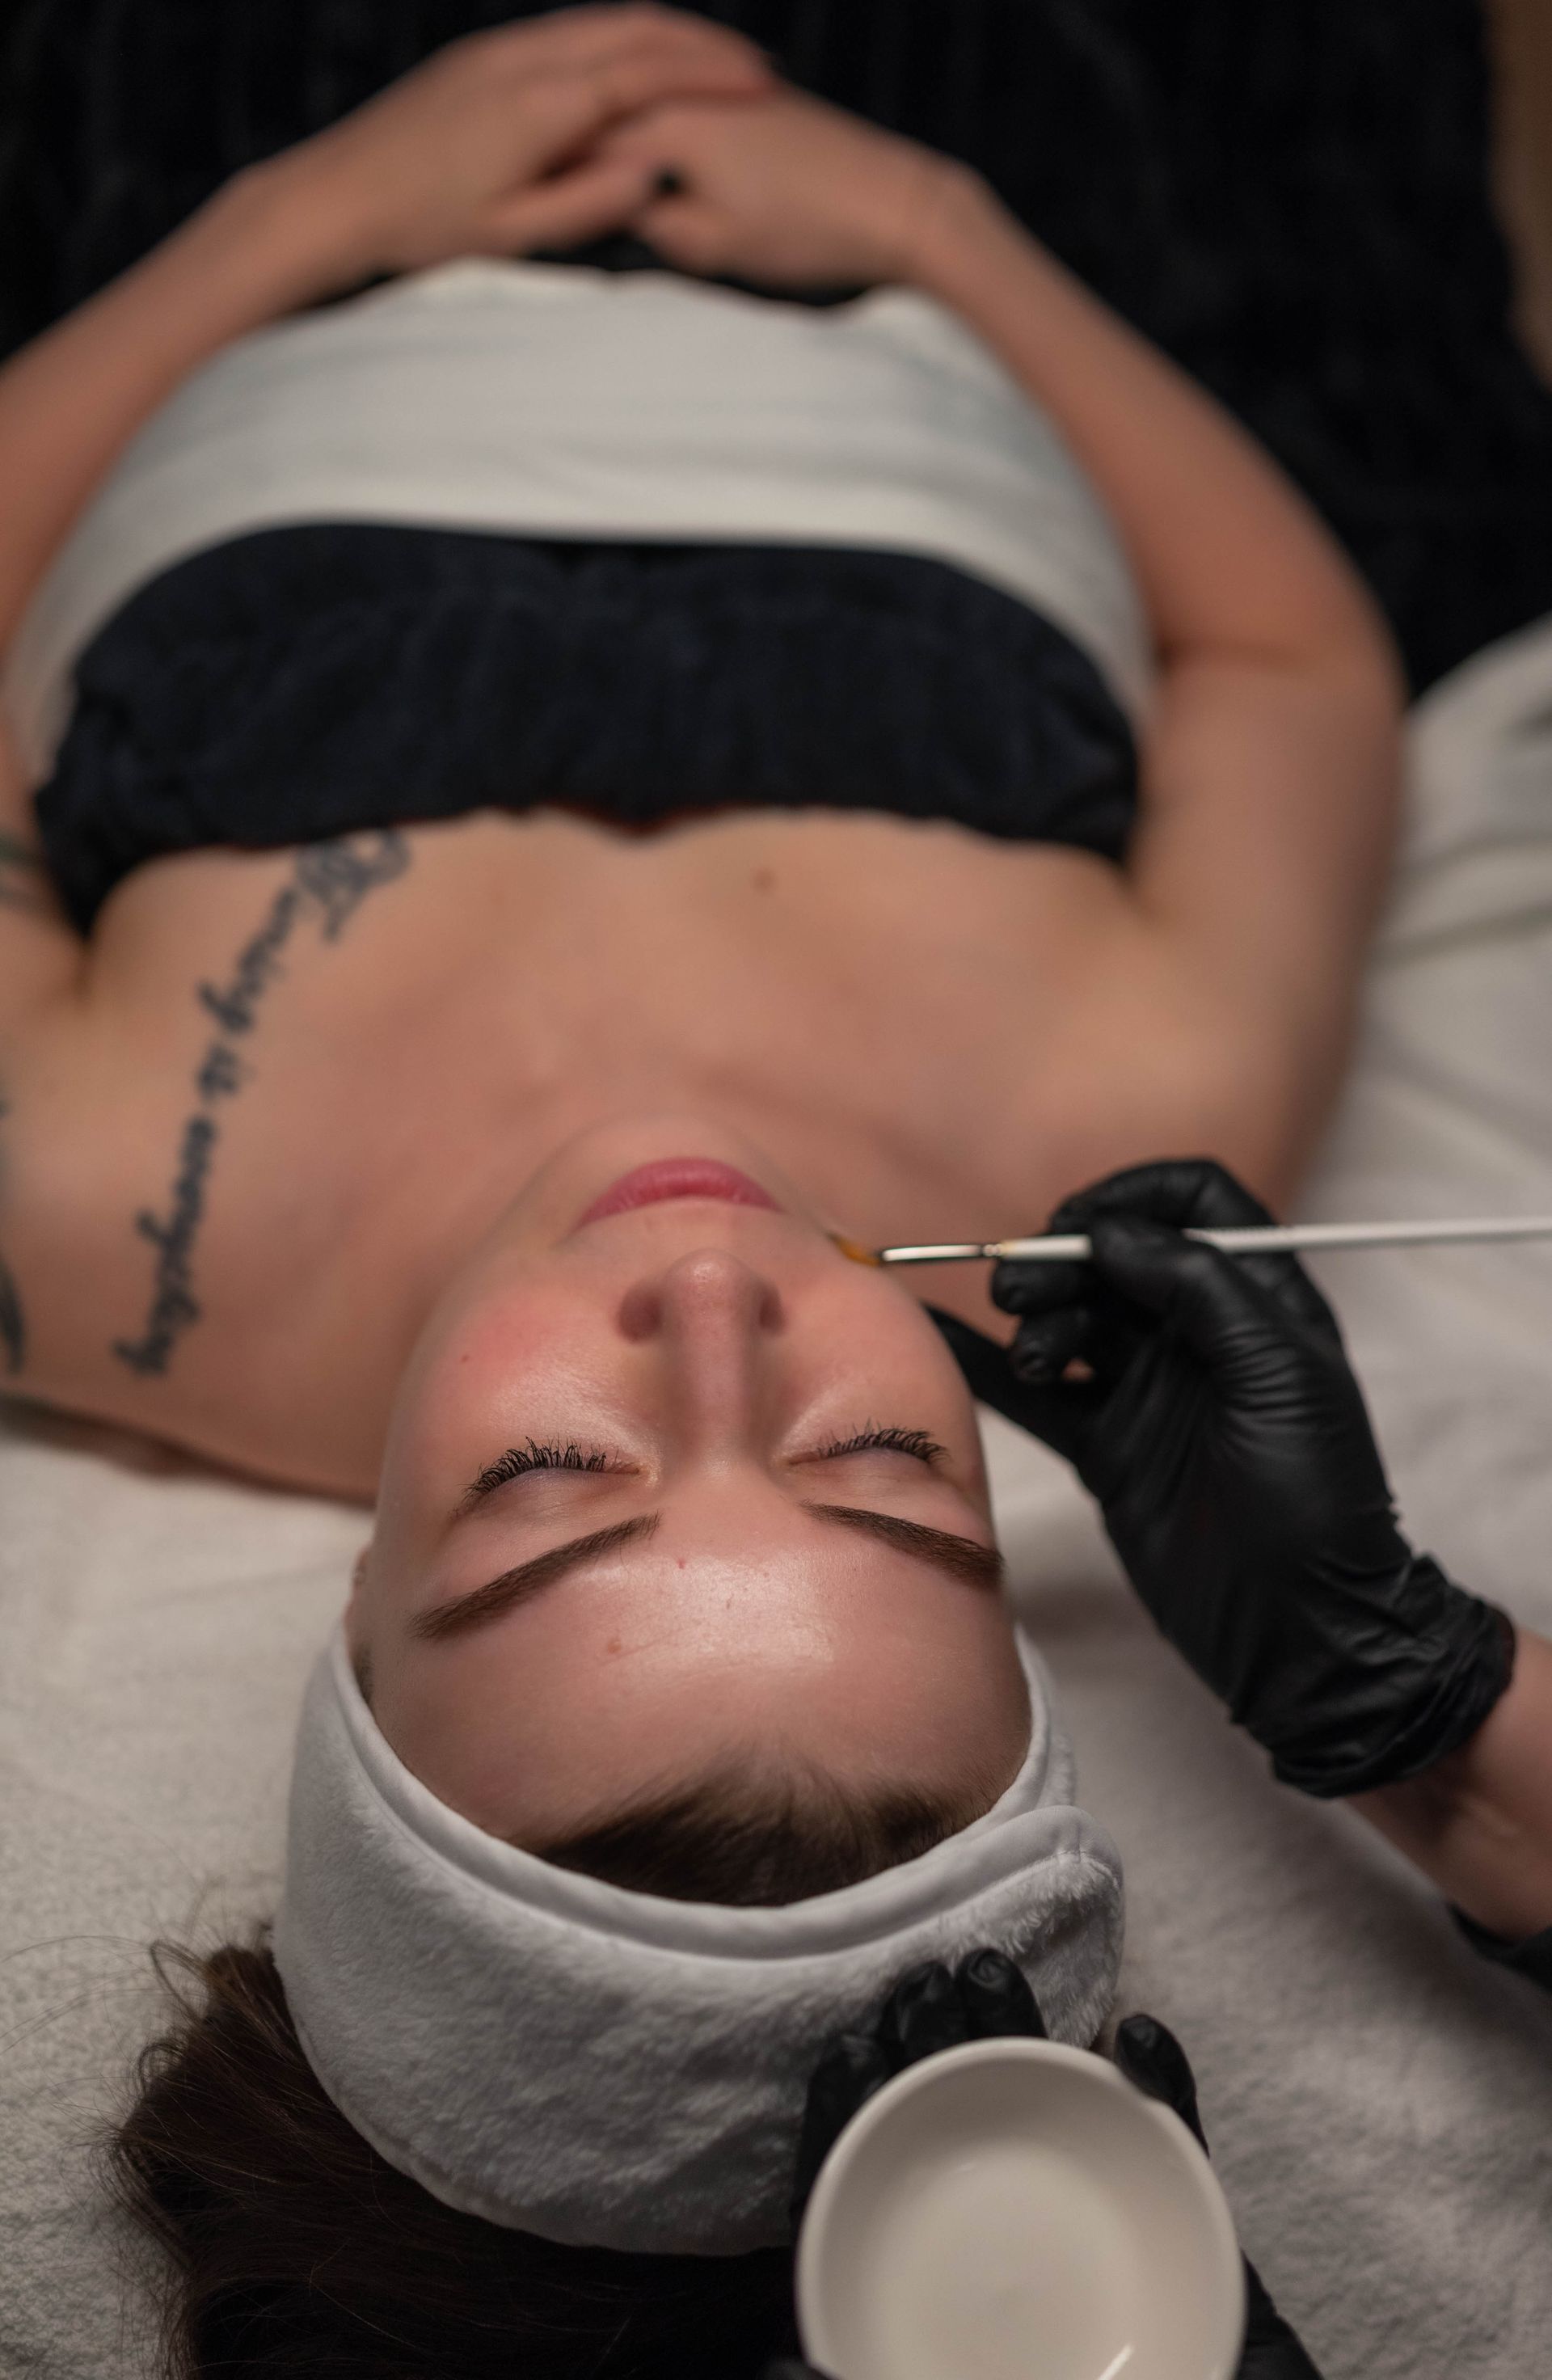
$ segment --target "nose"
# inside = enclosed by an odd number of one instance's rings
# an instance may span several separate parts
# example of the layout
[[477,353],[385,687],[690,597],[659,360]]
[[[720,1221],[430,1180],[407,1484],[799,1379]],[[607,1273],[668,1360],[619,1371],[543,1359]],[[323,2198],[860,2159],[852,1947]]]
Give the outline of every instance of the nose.
[[779,1293],[765,1277],[728,1250],[710,1248],[685,1253],[650,1281],[636,1284],[625,1299],[620,1319],[628,1338],[654,1344],[661,1358],[667,1416],[685,1451],[704,1453],[745,1443],[758,1424],[770,1387],[770,1357],[785,1319]]

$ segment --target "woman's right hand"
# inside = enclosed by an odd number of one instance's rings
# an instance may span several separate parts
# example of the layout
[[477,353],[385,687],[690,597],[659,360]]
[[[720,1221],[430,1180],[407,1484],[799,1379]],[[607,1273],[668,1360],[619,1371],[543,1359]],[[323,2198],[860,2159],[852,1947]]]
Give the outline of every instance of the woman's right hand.
[[768,92],[774,79],[765,56],[740,35],[679,10],[653,5],[575,6],[455,41],[339,123],[252,171],[274,199],[282,193],[326,254],[326,273],[336,285],[425,268],[462,256],[511,254],[578,245],[617,228],[638,211],[651,188],[653,168],[639,157],[599,151],[600,139],[624,120],[670,101],[714,99],[727,105]]
[[695,273],[728,276],[771,287],[846,286],[914,280],[928,227],[955,189],[974,187],[974,176],[956,162],[788,86],[779,85],[746,107],[681,98],[642,111],[600,143],[600,155],[646,169],[652,192],[629,226],[672,265]]

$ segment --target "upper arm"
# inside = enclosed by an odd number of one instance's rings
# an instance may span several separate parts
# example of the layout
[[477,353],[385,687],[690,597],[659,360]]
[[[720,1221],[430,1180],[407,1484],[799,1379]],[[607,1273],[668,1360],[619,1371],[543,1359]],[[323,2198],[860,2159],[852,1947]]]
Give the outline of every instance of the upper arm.
[[39,1063],[50,1074],[44,1042],[73,1001],[84,974],[84,944],[64,918],[38,849],[22,772],[0,713],[0,1388],[10,1382],[27,1391],[36,1379],[30,1297],[15,1243],[27,1232],[18,1204],[31,1204],[18,1188],[18,1156],[39,1126],[28,1114],[35,1105]]
[[0,1065],[18,1038],[46,1014],[56,1013],[80,989],[85,965],[85,944],[65,917],[53,888],[38,840],[24,773],[3,715],[0,711]]
[[1206,652],[1184,658],[1167,674],[1144,757],[1143,796],[1129,872],[1144,928],[1165,941],[1194,996],[1206,1010],[1215,1044],[1232,1054],[1243,1099],[1267,1153],[1257,1171],[1272,1180],[1306,1144],[1336,1087],[1351,1026],[1363,957],[1393,848],[1400,784],[1400,703],[1397,685],[1383,653],[1338,651],[1303,665]]

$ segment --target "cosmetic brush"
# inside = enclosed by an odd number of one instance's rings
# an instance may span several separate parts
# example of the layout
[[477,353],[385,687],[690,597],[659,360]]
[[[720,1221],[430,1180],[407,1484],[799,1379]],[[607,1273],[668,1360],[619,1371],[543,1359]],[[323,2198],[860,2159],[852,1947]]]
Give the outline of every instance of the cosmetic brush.
[[[1232,1254],[1288,1253],[1362,1247],[1422,1245],[1552,1238],[1552,1216],[1210,1228],[1186,1227],[1184,1235]],[[1047,1234],[994,1241],[899,1245],[869,1249],[843,1233],[830,1234],[840,1252],[855,1261],[873,1267],[977,1260],[1084,1261],[1091,1256],[1091,1243],[1086,1234]]]

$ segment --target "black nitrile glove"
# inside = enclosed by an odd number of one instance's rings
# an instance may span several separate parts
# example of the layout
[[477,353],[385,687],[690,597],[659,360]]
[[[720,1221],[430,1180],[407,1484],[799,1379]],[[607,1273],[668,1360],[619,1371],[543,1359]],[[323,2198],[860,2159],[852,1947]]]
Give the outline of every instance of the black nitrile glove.
[[[938,1961],[917,1966],[901,1979],[870,2022],[836,2036],[826,2046],[810,2080],[799,2144],[791,2213],[796,2229],[820,2167],[845,2125],[892,2076],[925,2058],[974,2039],[1016,2034],[1043,2039],[1047,2032],[1032,1990],[1018,1966],[993,1949],[968,1953],[952,1972]],[[767,2364],[760,2380],[828,2380],[794,2352]]]
[[[918,1967],[901,1979],[871,2023],[837,2036],[825,2049],[811,2079],[800,2143],[792,2211],[796,2227],[820,2167],[845,2125],[891,2076],[921,2059],[970,2040],[1012,2035],[1043,2038],[1047,2032],[1031,1987],[1018,1967],[1001,1953],[989,1947],[968,1954],[952,1973],[940,1962]],[[1206,2149],[1197,2109],[1194,2081],[1182,2048],[1164,2026],[1149,2016],[1127,2019],[1117,2033],[1116,2063],[1134,2085],[1173,2107]],[[1246,2345],[1236,2380],[1321,2380],[1247,2261],[1245,2266],[1248,2305]],[[798,2356],[787,2355],[767,2366],[761,2380],[826,2380]]]
[[[1117,2031],[1114,2054],[1117,2067],[1140,2091],[1170,2107],[1188,2126],[1206,2153],[1207,2145],[1198,2113],[1194,2078],[1183,2050],[1175,2036],[1158,2019],[1140,2014],[1125,2019]],[[1253,2265],[1243,2258],[1247,2301],[1246,2340],[1236,2380],[1320,2380],[1319,2373],[1290,2326],[1279,2314]]]
[[1046,2028],[1032,1990],[1019,1967],[990,1948],[969,1953],[952,1973],[940,1961],[919,1965],[901,1979],[870,2023],[837,2035],[825,2047],[810,2080],[799,2143],[792,2213],[796,2228],[820,2166],[843,2128],[869,2099],[896,2074],[923,2058],[968,2041],[1009,2035],[1046,2038]]
[[[1473,1736],[1510,1682],[1513,1633],[1503,1614],[1455,1585],[1400,1535],[1364,1402],[1328,1306],[1291,1257],[1232,1257],[1182,1236],[1182,1227],[1267,1223],[1267,1212],[1215,1163],[1176,1160],[1123,1172],[1066,1201],[1049,1220],[1051,1232],[1090,1233],[1094,1257],[1085,1264],[1002,1262],[990,1281],[995,1303],[1022,1318],[995,1403],[1071,1461],[1098,1504],[1121,1560],[1162,1633],[1269,1754],[1279,1779],[1320,1797],[1349,1795],[1420,1774]],[[976,1393],[988,1394],[988,1342],[961,1355]],[[1075,1357],[1092,1377],[1062,1378]]]

